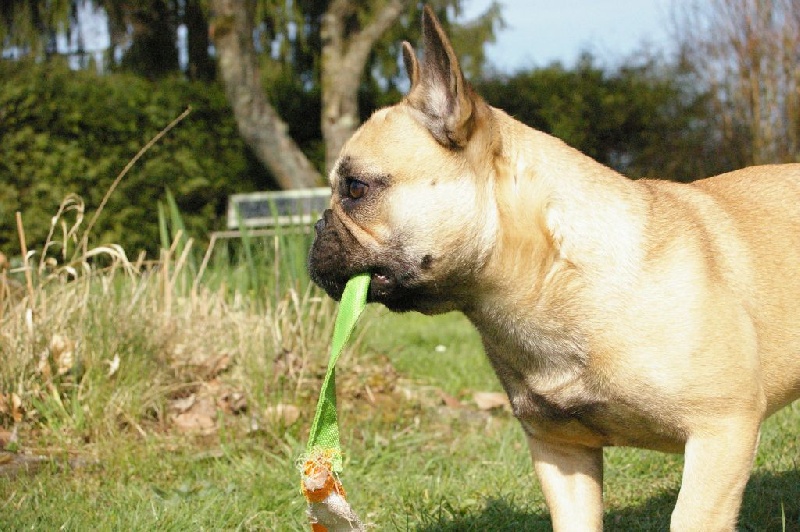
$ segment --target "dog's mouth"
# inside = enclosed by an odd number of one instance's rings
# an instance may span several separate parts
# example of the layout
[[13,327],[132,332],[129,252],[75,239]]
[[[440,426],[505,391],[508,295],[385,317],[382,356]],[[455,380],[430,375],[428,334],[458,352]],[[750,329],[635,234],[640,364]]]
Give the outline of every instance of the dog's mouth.
[[360,272],[356,270],[350,273],[325,271],[321,272],[317,269],[311,268],[312,280],[321,287],[333,298],[339,302],[348,279],[362,272],[370,274],[370,282],[367,295],[368,302],[386,304],[388,307],[390,302],[399,297],[399,293],[403,291],[402,281],[387,268],[366,268]]
[[453,309],[448,306],[445,308],[441,293],[428,283],[423,282],[412,268],[403,267],[398,269],[388,269],[378,268],[371,270],[371,281],[368,296],[368,302],[380,303],[395,312],[416,311],[427,314],[433,314]]
[[371,279],[369,291],[370,298],[377,301],[390,295],[393,290],[397,285],[396,278],[386,271],[387,270],[379,269],[371,272]]
[[401,246],[386,246],[386,250],[379,254],[371,254],[361,247],[331,214],[327,214],[316,226],[317,235],[309,254],[309,271],[312,280],[326,291],[333,299],[340,300],[347,282],[353,276],[360,273],[370,274],[370,284],[367,296],[368,302],[381,304],[394,311],[425,310],[436,307],[437,298],[441,295],[432,293],[429,286],[421,276],[420,268],[415,261],[404,254]]
[[[382,304],[390,310],[396,312],[417,311],[428,314],[441,312],[441,295],[433,292],[417,279],[413,272],[403,269],[397,272],[388,267],[377,267],[360,270],[370,274],[370,283],[367,295],[367,302]],[[321,277],[317,275],[311,275],[315,282],[325,289],[330,296],[339,301],[342,295],[347,279],[358,273],[358,271],[346,277]]]
[[[394,311],[402,311],[415,310],[418,302],[419,289],[412,273],[403,271],[395,272],[391,267],[379,266],[365,269],[370,276],[370,283],[367,295],[367,301],[371,303],[379,303]],[[332,290],[327,290],[335,299],[340,299],[343,288],[343,283],[341,287],[337,286]]]

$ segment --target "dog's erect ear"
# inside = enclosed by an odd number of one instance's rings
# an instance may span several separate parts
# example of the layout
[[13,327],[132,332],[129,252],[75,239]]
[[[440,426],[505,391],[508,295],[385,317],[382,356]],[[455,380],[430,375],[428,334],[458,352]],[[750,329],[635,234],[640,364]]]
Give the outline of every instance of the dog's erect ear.
[[471,137],[474,124],[475,97],[472,90],[466,82],[451,44],[434,13],[429,7],[425,5],[422,23],[423,27],[424,55],[421,67],[410,45],[404,42],[403,49],[404,60],[411,82],[411,89],[405,101],[420,114],[420,118],[431,133],[442,145],[452,149],[463,148]]

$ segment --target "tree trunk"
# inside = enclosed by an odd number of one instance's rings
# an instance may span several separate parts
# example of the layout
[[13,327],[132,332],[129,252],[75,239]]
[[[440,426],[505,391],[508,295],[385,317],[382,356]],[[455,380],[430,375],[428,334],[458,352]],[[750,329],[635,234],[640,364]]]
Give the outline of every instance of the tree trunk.
[[206,15],[203,11],[200,0],[186,0],[185,5],[185,13],[184,18],[188,33],[187,45],[188,57],[187,74],[190,79],[195,80],[210,81],[215,78],[215,64],[209,53],[209,27]]
[[151,80],[161,78],[177,70],[179,65],[177,48],[175,46],[175,25],[169,5],[165,0],[155,0],[144,5],[140,3],[131,9],[129,17],[130,26],[133,33],[131,46],[126,52],[122,59],[123,66]]
[[349,0],[333,0],[323,17],[321,26],[322,48],[321,75],[322,103],[322,116],[321,125],[325,148],[326,171],[330,171],[343,146],[359,125],[358,94],[361,78],[372,48],[381,36],[411,4],[411,0],[371,0],[372,4],[386,3],[380,10],[374,9],[374,15],[370,22],[361,29],[349,34],[346,29],[349,18],[355,16],[356,2]]
[[289,135],[288,128],[268,102],[262,85],[258,60],[253,43],[253,26],[249,7],[251,3],[246,0],[211,0],[212,19],[211,31],[217,55],[220,76],[222,80],[241,135],[259,159],[270,171],[281,189],[303,188],[317,186],[323,183],[322,178]]

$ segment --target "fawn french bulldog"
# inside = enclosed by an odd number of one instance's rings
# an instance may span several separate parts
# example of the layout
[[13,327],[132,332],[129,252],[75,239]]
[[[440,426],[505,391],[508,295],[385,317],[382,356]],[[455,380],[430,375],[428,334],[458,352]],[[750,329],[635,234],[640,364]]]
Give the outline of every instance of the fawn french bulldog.
[[556,531],[602,529],[602,447],[631,446],[686,454],[682,485],[671,520],[672,530],[733,530],[756,450],[762,420],[800,396],[800,164],[754,167],[686,184],[626,178],[550,136],[530,128],[485,103],[466,82],[450,42],[431,10],[424,10],[424,56],[420,62],[409,44],[404,42],[404,59],[412,87],[402,103],[377,111],[350,139],[331,173],[332,203],[316,226],[317,235],[308,259],[312,278],[334,298],[340,298],[346,280],[361,271],[372,274],[369,299],[396,311],[463,312],[480,332],[486,352],[523,427]]

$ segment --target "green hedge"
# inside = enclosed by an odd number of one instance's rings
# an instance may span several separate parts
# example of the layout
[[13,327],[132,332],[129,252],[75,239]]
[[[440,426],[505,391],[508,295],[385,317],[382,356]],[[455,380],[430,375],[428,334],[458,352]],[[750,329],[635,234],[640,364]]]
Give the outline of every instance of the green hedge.
[[177,78],[151,82],[133,75],[117,73],[101,76],[85,71],[75,72],[55,62],[41,65],[0,61],[0,172],[0,250],[11,256],[19,252],[14,212],[22,212],[29,248],[41,246],[61,200],[71,192],[82,196],[90,217],[116,177],[142,146],[190,105],[193,112],[143,157],[125,177],[107,205],[92,234],[92,244],[119,243],[132,255],[144,248],[152,256],[159,246],[157,204],[164,199],[167,188],[173,193],[190,232],[196,237],[222,225],[228,194],[268,187],[270,182],[241,141],[223,92],[217,85],[190,82]]

